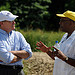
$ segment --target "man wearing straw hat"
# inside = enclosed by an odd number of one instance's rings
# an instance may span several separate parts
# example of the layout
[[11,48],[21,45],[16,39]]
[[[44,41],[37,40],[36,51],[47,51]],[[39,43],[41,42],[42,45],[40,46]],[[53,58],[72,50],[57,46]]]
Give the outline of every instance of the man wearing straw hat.
[[[55,60],[54,66],[53,75],[75,75],[75,12],[67,10],[67,11],[62,14],[55,14],[60,17],[60,23],[59,21],[60,27],[60,29],[64,32],[66,32],[59,43],[60,47],[59,51],[58,49],[54,47],[52,48],[56,49],[56,51],[52,51],[50,47],[48,47],[41,42],[42,41],[36,43],[38,44],[35,44],[39,47],[35,47],[38,49],[42,51],[47,53],[51,58]],[[56,55],[57,58],[55,58]]]
[[1,11],[0,14],[0,75],[26,75],[24,74],[22,69],[23,69],[22,59],[26,59],[26,60],[30,58],[32,55],[31,47],[30,46],[26,41],[24,37],[20,32],[16,31],[14,31],[15,27],[15,20],[18,16],[12,14],[11,12],[7,11]]

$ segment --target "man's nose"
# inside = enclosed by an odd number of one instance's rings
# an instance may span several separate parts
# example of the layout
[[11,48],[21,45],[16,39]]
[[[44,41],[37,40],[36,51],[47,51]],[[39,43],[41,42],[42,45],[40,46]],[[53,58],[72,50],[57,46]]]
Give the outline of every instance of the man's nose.
[[17,22],[13,21],[13,25],[14,24]]

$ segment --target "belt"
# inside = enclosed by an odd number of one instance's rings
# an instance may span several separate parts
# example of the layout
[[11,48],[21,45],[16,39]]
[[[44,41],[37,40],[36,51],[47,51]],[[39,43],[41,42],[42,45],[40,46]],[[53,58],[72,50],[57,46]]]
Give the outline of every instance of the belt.
[[9,65],[4,65],[0,64],[0,68],[4,68],[15,69],[23,69],[22,65],[11,65],[13,66]]

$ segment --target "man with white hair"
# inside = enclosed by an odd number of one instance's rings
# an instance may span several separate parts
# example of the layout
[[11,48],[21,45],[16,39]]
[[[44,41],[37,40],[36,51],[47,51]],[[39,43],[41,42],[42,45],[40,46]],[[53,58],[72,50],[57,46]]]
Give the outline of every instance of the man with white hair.
[[26,41],[24,37],[20,32],[16,31],[14,31],[15,27],[15,21],[14,21],[18,16],[17,15],[13,15],[11,12],[7,11],[1,11],[0,14],[0,75],[24,75],[22,68],[23,69],[22,59],[26,59],[25,60],[29,59],[32,55],[31,47],[30,46]]
[[67,10],[69,11],[67,11],[62,14],[55,14],[60,17],[60,23],[59,21],[60,27],[60,29],[64,32],[66,32],[62,38],[59,44],[60,45],[60,49],[58,49],[54,47],[53,48],[57,50],[55,51],[53,51],[49,48],[51,47],[48,47],[41,42],[42,41],[38,42],[37,41],[37,45],[38,47],[36,48],[42,51],[47,53],[51,58],[55,60],[54,66],[53,75],[75,75],[75,12],[71,11]]

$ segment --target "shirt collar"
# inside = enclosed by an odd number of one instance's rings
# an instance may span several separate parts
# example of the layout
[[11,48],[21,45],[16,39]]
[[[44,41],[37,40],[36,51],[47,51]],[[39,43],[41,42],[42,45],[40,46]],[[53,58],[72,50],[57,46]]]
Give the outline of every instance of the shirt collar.
[[61,40],[62,44],[66,39],[66,38],[68,39],[66,40],[71,39],[73,39],[71,40],[75,39],[75,31],[73,31],[72,34],[67,38],[67,37],[68,35],[68,33],[65,33]]
[[75,35],[75,29],[70,36],[69,37],[69,38],[74,39]]
[[9,31],[9,34],[5,31],[1,29],[0,28],[0,33],[2,33],[2,34],[10,36],[12,34],[12,30],[10,33]]
[[[73,38],[75,35],[75,31],[72,32],[72,33],[68,38]],[[68,33],[64,33],[66,34],[62,37],[67,38],[68,35]]]

